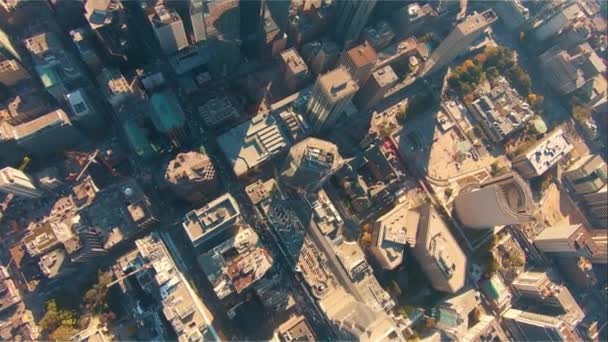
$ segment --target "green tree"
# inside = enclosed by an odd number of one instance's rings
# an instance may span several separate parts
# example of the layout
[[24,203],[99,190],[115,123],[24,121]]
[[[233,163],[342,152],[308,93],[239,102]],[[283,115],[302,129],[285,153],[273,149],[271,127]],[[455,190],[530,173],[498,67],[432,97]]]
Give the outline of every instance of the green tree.
[[55,300],[51,300],[47,302],[46,311],[39,323],[41,330],[46,333],[51,333],[52,336],[58,329],[63,328],[59,331],[59,335],[60,334],[68,329],[74,329],[77,323],[77,319],[73,311],[65,310],[60,310],[56,304]]
[[83,303],[86,310],[90,310],[96,313],[99,313],[106,307],[105,302],[107,295],[108,287],[107,289],[108,284],[112,281],[112,275],[110,272],[106,272],[98,271],[98,280],[96,284],[92,288],[85,292],[83,299]]
[[79,331],[73,327],[67,326],[61,325],[63,326],[60,326],[49,335],[50,340],[57,341],[70,341],[74,335]]

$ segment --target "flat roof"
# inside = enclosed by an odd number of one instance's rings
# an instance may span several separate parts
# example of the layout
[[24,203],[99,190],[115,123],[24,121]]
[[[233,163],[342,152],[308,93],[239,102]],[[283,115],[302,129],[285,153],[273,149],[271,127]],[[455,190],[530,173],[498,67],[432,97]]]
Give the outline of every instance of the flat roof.
[[153,94],[151,98],[152,108],[151,115],[151,119],[156,129],[162,132],[168,132],[174,129],[182,127],[185,122],[185,115],[179,103],[175,94],[172,91],[167,90]]
[[240,214],[239,206],[233,196],[229,193],[225,193],[207,204],[201,208],[192,211],[187,214],[183,223],[183,226],[191,242],[196,245],[199,240],[205,236],[228,222],[235,220]]
[[333,101],[335,101],[351,95],[358,91],[359,88],[357,84],[352,78],[349,72],[344,67],[339,67],[331,71],[318,77],[318,81],[325,94]]
[[13,127],[14,135],[15,139],[19,139],[27,137],[36,133],[48,127],[51,127],[57,125],[72,125],[66,113],[62,109],[58,109],[54,111],[35,119],[19,125]]
[[565,132],[563,132],[561,128],[557,128],[540,141],[526,151],[524,155],[538,175],[542,174],[554,165],[574,148]]
[[366,41],[365,42],[350,49],[349,49],[347,53],[350,59],[356,67],[360,68],[374,63],[378,57],[376,52],[372,45]]
[[293,74],[297,74],[309,70],[306,64],[302,58],[294,48],[289,49],[284,51],[280,54],[281,60],[282,58],[283,63],[287,65]]

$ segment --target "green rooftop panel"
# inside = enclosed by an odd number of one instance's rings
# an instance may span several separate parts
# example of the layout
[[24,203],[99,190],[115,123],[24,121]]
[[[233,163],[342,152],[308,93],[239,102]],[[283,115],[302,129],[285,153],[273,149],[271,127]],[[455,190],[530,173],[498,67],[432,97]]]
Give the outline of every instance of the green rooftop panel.
[[130,120],[124,123],[123,128],[125,132],[130,146],[136,154],[140,157],[144,158],[148,158],[154,155],[154,150],[151,148],[150,143],[144,132],[142,128],[133,121]]
[[170,91],[162,91],[164,92],[155,93],[151,98],[152,108],[151,115],[151,119],[156,128],[159,132],[166,133],[183,126],[185,122],[185,116],[175,94]]

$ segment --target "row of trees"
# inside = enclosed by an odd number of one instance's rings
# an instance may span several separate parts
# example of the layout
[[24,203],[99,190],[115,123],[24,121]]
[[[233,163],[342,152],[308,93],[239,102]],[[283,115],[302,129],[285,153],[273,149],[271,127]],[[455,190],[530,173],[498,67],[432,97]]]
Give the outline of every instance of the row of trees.
[[45,313],[39,322],[39,325],[43,333],[47,335],[50,340],[59,341],[63,341],[70,340],[78,331],[78,323],[84,318],[93,315],[100,315],[102,321],[115,319],[115,315],[110,311],[106,302],[108,291],[108,285],[112,280],[112,276],[110,272],[103,272],[99,271],[97,277],[97,282],[89,289],[84,294],[81,301],[79,310],[72,310],[64,307],[60,307],[54,299],[47,302]]
[[542,97],[531,92],[531,77],[516,63],[514,52],[506,47],[500,46],[494,47],[486,47],[483,52],[478,54],[472,59],[467,59],[453,70],[448,80],[449,86],[462,96],[465,97],[476,89],[481,81],[488,80],[492,81],[502,75],[507,78],[513,87],[522,95],[527,96],[532,106],[540,110],[540,104],[542,104]]

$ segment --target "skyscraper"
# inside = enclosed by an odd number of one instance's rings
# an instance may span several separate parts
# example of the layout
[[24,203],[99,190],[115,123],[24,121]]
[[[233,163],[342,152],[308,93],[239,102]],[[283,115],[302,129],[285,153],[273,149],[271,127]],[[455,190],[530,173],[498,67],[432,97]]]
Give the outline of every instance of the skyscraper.
[[377,0],[338,0],[335,5],[337,24],[335,27],[335,33],[336,39],[342,43],[342,46],[348,48],[358,39],[363,28],[366,24],[370,15],[376,4]]
[[353,101],[359,110],[368,110],[374,106],[383,99],[387,91],[398,81],[398,77],[391,66],[387,64],[387,66],[380,68],[373,72],[371,76],[354,98]]
[[194,44],[198,43],[207,39],[207,35],[206,30],[204,18],[204,7],[203,0],[190,0],[189,8],[190,22],[192,27],[193,41],[192,43]]
[[307,104],[307,114],[315,132],[319,132],[335,124],[341,117],[346,104],[351,100],[359,88],[346,69],[342,68],[338,68],[318,77]]
[[433,50],[429,58],[425,63],[422,75],[430,74],[447,65],[459,55],[463,51],[468,48],[470,44],[478,38],[484,30],[497,20],[497,16],[492,9],[479,13],[476,12],[457,25],[453,31],[447,36],[435,50]]
[[606,163],[599,155],[591,155],[574,164],[564,175],[567,184],[576,198],[582,203],[587,212],[589,218],[595,226],[604,227],[608,226],[608,168]]
[[377,60],[377,54],[374,48],[366,40],[365,42],[354,47],[344,52],[340,58],[339,65],[348,70],[352,77],[360,86],[364,85],[370,76]]
[[91,28],[95,33],[98,39],[101,41],[109,56],[124,60],[126,60],[127,56],[126,52],[129,46],[129,34],[126,19],[125,11],[120,0],[110,0],[106,1],[94,0],[89,0],[85,2],[85,16]]
[[531,190],[527,183],[520,175],[515,172],[510,172],[504,175],[493,178],[480,184],[479,188],[471,191],[458,194],[454,201],[454,210],[461,223],[469,228],[482,229],[502,225],[516,224],[526,222],[533,220],[533,216],[534,202]]
[[330,142],[315,138],[310,137],[291,147],[283,167],[281,174],[281,180],[286,184],[299,190],[308,191],[319,189],[327,179],[337,171],[341,167],[344,162],[339,153],[337,146]]
[[38,198],[43,194],[36,187],[32,179],[22,171],[11,167],[6,167],[0,171],[0,192],[8,193],[23,197],[32,198]]
[[600,248],[596,245],[590,232],[582,225],[572,225],[564,224],[556,227],[548,227],[544,230],[534,239],[534,243],[539,250],[546,253],[552,253],[559,256],[570,257],[576,257],[581,256],[589,258],[600,252]]
[[511,308],[503,316],[505,325],[515,340],[522,341],[574,341],[578,339],[572,333],[567,324],[561,319],[557,317],[549,316],[520,310]]
[[166,55],[170,55],[188,46],[188,42],[186,36],[182,20],[177,12],[168,8],[163,4],[155,6],[155,12],[149,16],[154,32],[160,44],[161,48]]

